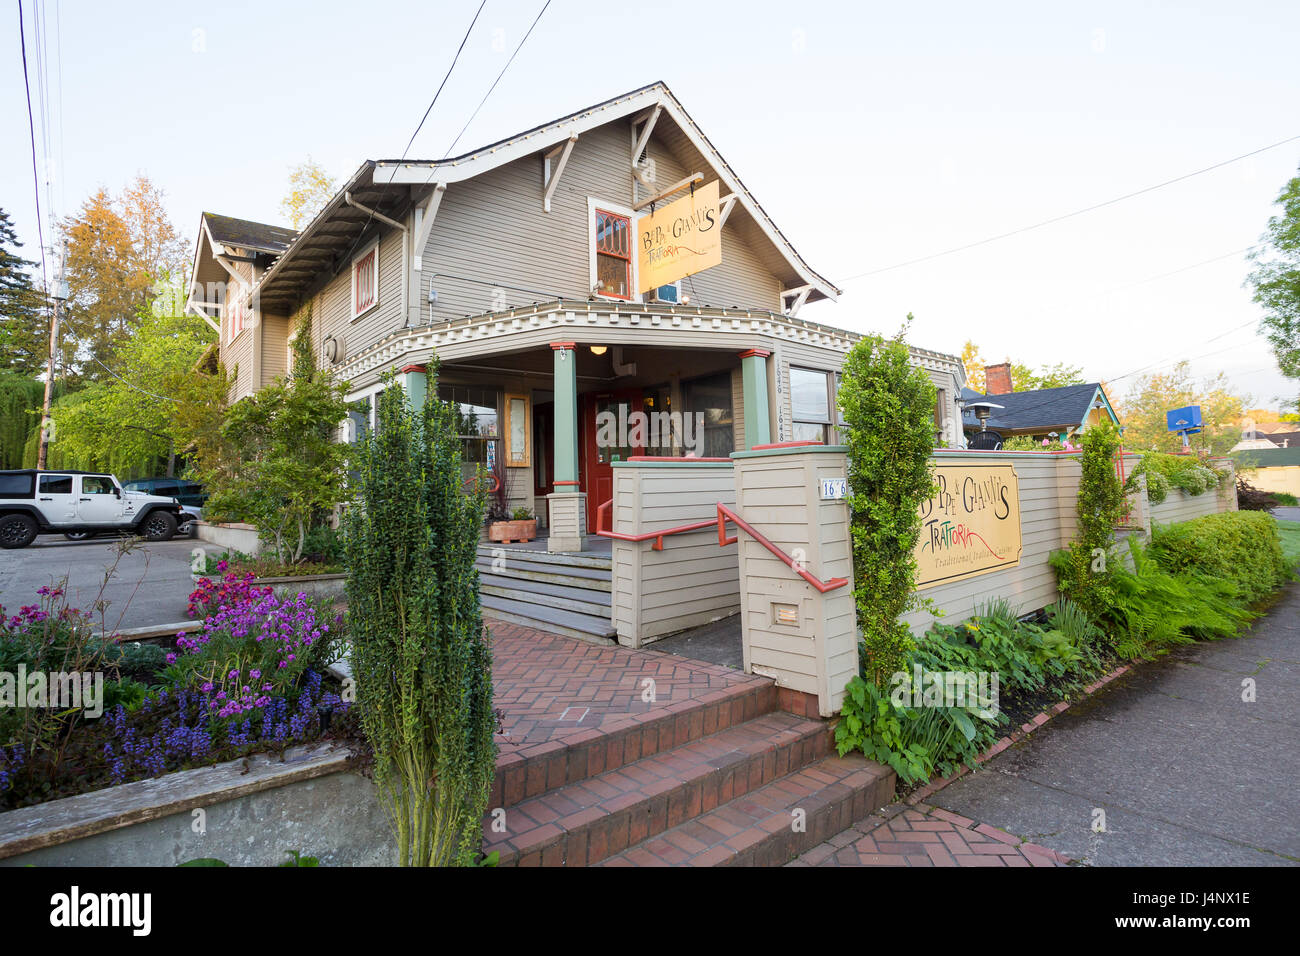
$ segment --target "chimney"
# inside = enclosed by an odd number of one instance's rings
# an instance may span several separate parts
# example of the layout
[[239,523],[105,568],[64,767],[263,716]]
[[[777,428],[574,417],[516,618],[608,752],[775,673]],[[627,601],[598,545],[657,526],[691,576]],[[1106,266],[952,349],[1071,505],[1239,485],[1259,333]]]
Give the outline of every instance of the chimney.
[[998,365],[987,366],[985,370],[985,378],[986,394],[991,396],[1006,394],[1013,392],[1013,385],[1011,375],[1011,366],[1008,361]]

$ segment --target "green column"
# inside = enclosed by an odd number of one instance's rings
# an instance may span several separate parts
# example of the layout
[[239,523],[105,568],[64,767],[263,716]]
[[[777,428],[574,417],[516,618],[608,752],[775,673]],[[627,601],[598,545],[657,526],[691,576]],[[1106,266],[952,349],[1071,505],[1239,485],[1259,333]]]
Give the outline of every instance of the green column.
[[771,423],[769,411],[767,380],[767,359],[770,353],[764,350],[750,350],[740,354],[742,365],[745,442],[747,451],[758,445],[771,444]]
[[418,365],[408,365],[401,369],[401,380],[409,402],[414,411],[421,411],[426,401],[428,388],[426,367]]
[[554,435],[554,479],[556,492],[578,492],[578,411],[576,377],[576,357],[575,344],[570,342],[550,343],[553,350]]

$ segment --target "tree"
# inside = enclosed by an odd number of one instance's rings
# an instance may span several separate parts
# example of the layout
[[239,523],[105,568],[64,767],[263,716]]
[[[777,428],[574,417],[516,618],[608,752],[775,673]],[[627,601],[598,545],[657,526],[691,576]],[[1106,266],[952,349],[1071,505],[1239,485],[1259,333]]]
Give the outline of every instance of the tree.
[[1276,202],[1282,212],[1270,218],[1262,240],[1262,246],[1247,257],[1255,266],[1246,281],[1253,290],[1253,298],[1265,311],[1261,329],[1269,340],[1281,371],[1289,377],[1300,378],[1300,176],[1295,176],[1284,186]]
[[400,864],[421,866],[474,864],[482,841],[481,819],[487,805],[496,759],[490,652],[481,615],[475,559],[485,504],[482,493],[466,495],[461,482],[461,447],[453,404],[436,400],[437,386],[431,381],[423,412],[413,412],[401,387],[391,386],[379,396],[376,430],[361,441],[357,458],[356,499],[345,520],[348,620],[361,726],[374,751],[374,780],[396,835]]
[[114,372],[60,402],[53,410],[55,459],[60,467],[109,468],[131,477],[163,470],[168,476],[175,475],[177,459],[194,442],[184,423],[192,417],[188,406],[208,407],[212,400],[211,376],[195,367],[216,341],[215,333],[198,317],[184,313],[185,278],[179,276],[162,287],[153,304],[131,336],[122,342],[114,357]]
[[309,310],[303,331],[294,339],[294,372],[230,406],[222,426],[220,451],[234,459],[204,460],[198,470],[212,491],[207,507],[216,515],[245,518],[255,523],[282,565],[300,561],[307,534],[320,513],[328,511],[343,499],[349,447],[336,440],[338,425],[347,416],[346,387],[334,381],[329,371],[317,368],[311,342]]
[[1178,451],[1182,448],[1181,437],[1167,430],[1166,411],[1191,405],[1201,406],[1205,431],[1190,438],[1193,447],[1207,449],[1214,454],[1224,454],[1241,439],[1241,422],[1250,397],[1233,394],[1223,373],[1198,383],[1192,379],[1189,362],[1183,361],[1168,373],[1144,375],[1136,381],[1116,409],[1125,427],[1123,442],[1126,447],[1135,450]]
[[49,318],[42,293],[33,284],[30,271],[37,264],[17,256],[16,250],[22,247],[9,214],[0,208],[0,371],[13,372],[23,376],[34,376],[44,369],[48,360]]
[[301,230],[328,203],[335,191],[335,180],[309,156],[307,160],[292,168],[289,178],[289,191],[280,203],[280,212],[290,223],[295,230]]
[[[1082,368],[1059,362],[1052,365],[1043,365],[1037,373],[1030,366],[1020,363],[1013,363],[1011,371],[1012,384],[1015,391],[1027,391],[1081,384],[1085,381]],[[981,393],[986,390],[985,361],[977,345],[968,339],[963,346],[961,357],[967,378],[967,387]]]
[[108,378],[114,353],[138,326],[153,300],[160,283],[183,272],[186,266],[185,245],[178,237],[162,207],[163,194],[142,175],[126,188],[118,201],[102,187],[84,202],[78,214],[65,220],[62,231],[67,245],[66,278],[70,287],[61,346],[63,364],[87,382]]
[[934,483],[928,464],[934,441],[935,388],[925,371],[912,365],[904,337],[907,325],[892,340],[870,335],[856,343],[845,359],[839,399],[847,426],[851,523],[857,620],[862,636],[862,677],[883,687],[892,673],[904,669],[912,636],[900,616],[916,605],[914,551],[922,525],[919,507],[933,491]]

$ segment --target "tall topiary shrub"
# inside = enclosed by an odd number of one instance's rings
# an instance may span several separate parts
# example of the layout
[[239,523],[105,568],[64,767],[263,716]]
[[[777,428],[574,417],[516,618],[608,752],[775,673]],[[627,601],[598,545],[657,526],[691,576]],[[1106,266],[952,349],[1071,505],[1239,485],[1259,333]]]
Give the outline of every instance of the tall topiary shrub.
[[376,430],[361,442],[356,456],[353,503],[344,522],[352,660],[362,727],[374,750],[374,778],[396,835],[401,865],[468,865],[474,863],[481,841],[481,822],[495,768],[490,652],[481,616],[474,562],[484,509],[483,496],[467,494],[462,487],[460,445],[453,406],[437,400],[433,382],[423,412],[412,411],[400,386],[389,387],[379,398]]
[[1115,465],[1115,457],[1120,448],[1120,435],[1111,422],[1105,421],[1087,429],[1082,439],[1081,478],[1077,503],[1078,533],[1067,549],[1054,555],[1052,561],[1058,575],[1058,587],[1086,610],[1094,620],[1104,618],[1114,602],[1115,595],[1111,575],[1113,569],[1115,533],[1125,514],[1127,485],[1119,480]]
[[845,360],[839,400],[846,421],[856,603],[864,677],[882,687],[892,673],[904,669],[912,637],[899,617],[916,605],[914,549],[921,529],[920,504],[932,494],[934,483],[927,462],[933,448],[936,389],[926,373],[911,364],[903,329],[892,340],[873,335],[857,342]]

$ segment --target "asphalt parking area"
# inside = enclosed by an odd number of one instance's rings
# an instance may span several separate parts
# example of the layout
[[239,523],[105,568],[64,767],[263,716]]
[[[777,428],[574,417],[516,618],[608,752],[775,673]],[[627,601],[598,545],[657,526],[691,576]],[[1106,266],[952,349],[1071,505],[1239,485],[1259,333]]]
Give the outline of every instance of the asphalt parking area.
[[123,539],[101,536],[82,542],[71,542],[58,535],[41,535],[28,548],[0,551],[0,603],[10,615],[21,606],[38,603],[37,589],[67,578],[68,605],[89,610],[102,598],[106,605],[96,616],[109,631],[185,621],[188,596],[193,589],[190,567],[192,550],[202,542],[179,537],[167,542],[136,542],[133,548],[118,556]]

